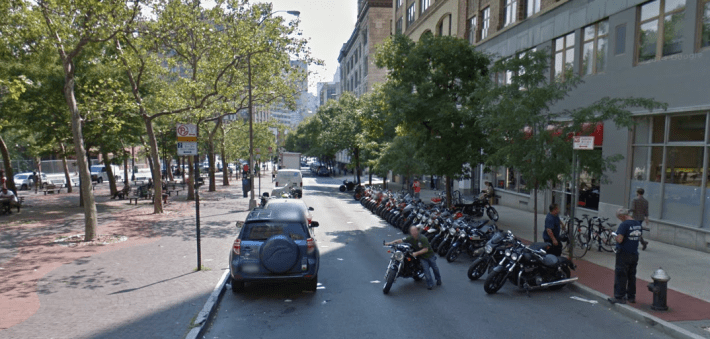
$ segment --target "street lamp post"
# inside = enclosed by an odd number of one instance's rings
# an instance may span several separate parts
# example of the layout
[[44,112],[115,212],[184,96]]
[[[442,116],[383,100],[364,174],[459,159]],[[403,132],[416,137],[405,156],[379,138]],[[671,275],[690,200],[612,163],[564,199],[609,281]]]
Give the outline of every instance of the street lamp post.
[[[249,163],[249,174],[250,194],[249,209],[252,210],[256,207],[256,202],[254,194],[254,177],[255,169],[254,171],[253,136],[253,112],[252,89],[251,52],[247,56],[248,80],[248,103],[249,125],[249,152],[250,156]],[[288,11],[275,11],[268,14],[257,24],[257,28],[268,18],[272,15],[279,12],[285,12],[295,16],[299,16],[301,12],[290,10]]]

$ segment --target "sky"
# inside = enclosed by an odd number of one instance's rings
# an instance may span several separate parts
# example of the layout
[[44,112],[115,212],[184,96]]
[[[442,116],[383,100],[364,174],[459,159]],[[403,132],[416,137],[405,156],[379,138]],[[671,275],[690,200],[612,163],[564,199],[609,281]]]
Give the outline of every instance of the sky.
[[[309,71],[313,72],[309,77],[309,92],[316,94],[317,82],[331,82],[338,66],[337,59],[342,45],[347,42],[355,26],[357,15],[357,0],[272,0],[270,1],[253,1],[257,2],[272,2],[274,11],[283,10],[295,10],[300,11],[300,22],[299,27],[303,33],[303,37],[309,40],[308,44],[314,57],[323,61],[325,66],[309,66]],[[291,15],[278,13],[288,20]]]

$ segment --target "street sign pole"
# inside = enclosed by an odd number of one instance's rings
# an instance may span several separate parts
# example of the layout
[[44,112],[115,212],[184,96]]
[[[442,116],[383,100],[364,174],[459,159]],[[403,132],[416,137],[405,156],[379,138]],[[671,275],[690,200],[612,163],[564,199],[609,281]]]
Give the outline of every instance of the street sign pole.
[[568,228],[569,242],[569,251],[568,258],[572,261],[575,242],[576,231],[575,222],[575,216],[578,203],[578,187],[580,172],[579,166],[578,151],[581,150],[594,150],[594,144],[595,136],[575,136],[573,139],[573,160],[572,183],[572,206],[570,206],[570,216]]
[[[195,197],[196,224],[196,234],[197,266],[197,271],[201,271],[201,250],[200,227],[200,210],[199,191],[199,187],[197,178],[200,174],[199,173],[199,148],[195,157],[194,165],[195,167],[194,171],[195,175],[193,185],[194,183]],[[199,122],[196,129],[196,134],[199,135]]]
[[[196,233],[197,267],[197,271],[201,271],[201,248],[200,229],[199,188],[197,184],[197,178],[199,175],[199,150],[197,146],[197,142],[199,134],[199,121],[197,125],[185,124],[177,124],[176,130],[177,132],[177,139],[178,155],[187,156],[194,156],[193,186],[195,191]],[[184,176],[184,158],[183,160],[183,178]]]

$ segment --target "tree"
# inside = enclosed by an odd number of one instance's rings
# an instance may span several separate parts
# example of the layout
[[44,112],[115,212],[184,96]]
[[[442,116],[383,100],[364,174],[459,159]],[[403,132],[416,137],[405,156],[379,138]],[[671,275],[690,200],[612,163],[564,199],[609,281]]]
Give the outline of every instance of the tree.
[[[665,105],[649,99],[635,98],[604,98],[588,106],[569,111],[554,112],[554,104],[566,97],[568,92],[581,83],[578,77],[567,76],[565,82],[548,80],[549,68],[549,57],[546,51],[525,52],[514,57],[496,62],[492,68],[492,72],[512,74],[510,84],[500,84],[489,92],[485,117],[482,122],[495,149],[489,150],[486,164],[492,166],[504,166],[513,168],[520,173],[523,179],[534,186],[535,215],[534,224],[535,241],[537,237],[537,191],[554,185],[564,178],[569,178],[572,171],[572,135],[591,134],[596,123],[612,120],[617,126],[628,127],[634,124],[629,109],[641,107],[647,109],[664,108]],[[592,173],[602,174],[605,169],[613,169],[613,161],[619,160],[621,156],[617,155],[603,159],[600,153],[591,152],[587,153],[581,152],[583,169]]]
[[87,46],[108,41],[132,24],[140,9],[139,1],[120,0],[69,2],[57,0],[39,0],[33,5],[23,2],[21,12],[26,17],[25,24],[34,24],[24,26],[19,30],[30,30],[38,36],[34,38],[36,43],[50,42],[58,54],[64,73],[64,83],[63,92],[67,106],[70,112],[72,132],[77,161],[77,167],[81,180],[81,189],[85,218],[85,240],[93,240],[96,235],[97,220],[94,198],[91,188],[91,178],[85,148],[82,122],[84,118],[78,107],[75,89],[76,74],[75,61]]
[[402,35],[396,35],[382,44],[376,55],[377,67],[385,67],[390,70],[384,88],[392,116],[397,122],[402,135],[407,135],[416,147],[416,158],[426,164],[434,174],[446,176],[447,201],[451,201],[451,186],[454,177],[468,175],[468,163],[481,163],[480,150],[487,146],[480,122],[484,100],[479,96],[489,88],[488,68],[490,63],[488,56],[478,51],[465,40],[453,37],[437,37],[425,33],[417,43]]

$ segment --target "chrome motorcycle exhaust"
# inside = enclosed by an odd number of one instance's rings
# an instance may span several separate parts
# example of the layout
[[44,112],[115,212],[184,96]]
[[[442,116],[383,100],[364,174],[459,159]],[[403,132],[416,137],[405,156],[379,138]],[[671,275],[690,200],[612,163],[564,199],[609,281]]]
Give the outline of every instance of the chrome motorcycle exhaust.
[[557,281],[554,282],[544,283],[539,286],[539,288],[544,288],[552,286],[560,285],[565,284],[579,280],[578,279],[578,277],[572,277],[574,278],[570,278]]

